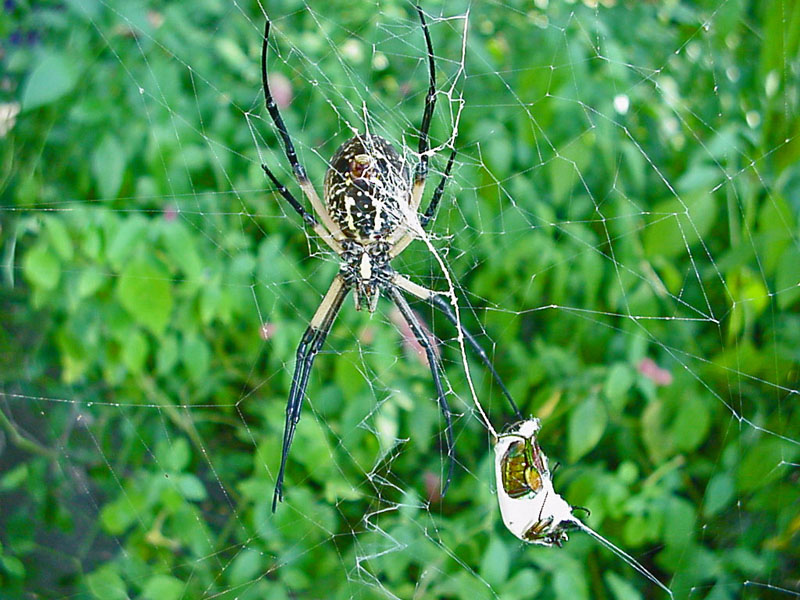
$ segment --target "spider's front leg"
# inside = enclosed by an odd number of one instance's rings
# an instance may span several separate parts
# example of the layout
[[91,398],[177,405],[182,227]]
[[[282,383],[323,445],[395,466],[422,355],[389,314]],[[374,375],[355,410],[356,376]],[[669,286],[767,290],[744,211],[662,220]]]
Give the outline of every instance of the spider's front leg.
[[428,171],[428,164],[429,132],[436,101],[436,84],[434,52],[429,30],[421,6],[416,7],[423,31],[426,46],[429,72],[429,87],[426,95],[422,121],[420,128],[418,151],[420,161],[417,166],[412,190],[411,205],[412,209],[416,211],[419,206],[427,177]]
[[322,222],[317,222],[278,180],[265,164],[261,166],[272,181],[278,188],[279,193],[287,200],[309,226],[310,225],[336,253],[341,253],[341,246],[339,242],[343,237],[340,228],[331,218],[316,192],[308,177],[304,168],[300,163],[293,143],[270,89],[267,71],[267,55],[269,43],[270,22],[267,18],[263,36],[261,62],[262,80],[266,108],[276,127],[283,142],[285,153],[290,164],[296,180]]
[[449,179],[451,171],[457,151],[453,148],[447,163],[445,170],[426,210],[420,219],[420,223],[423,229],[425,229],[435,214],[437,210],[446,184]]
[[333,250],[339,254],[342,252],[342,245],[324,226],[319,223],[313,215],[308,212],[282,183],[276,177],[266,164],[262,164],[261,167],[276,187],[281,196],[288,202],[301,217],[306,225],[310,226]]
[[[453,148],[444,171],[438,185],[424,214],[419,219],[419,223],[423,230],[426,228],[434,216],[438,208],[445,186],[450,177],[450,173],[452,168],[457,150]],[[398,230],[390,250],[390,257],[394,258],[404,251],[410,244],[420,233],[415,226],[413,227],[407,227]],[[419,197],[415,200],[413,195],[410,205],[415,212],[421,199],[422,189],[418,190]]]
[[286,417],[280,466],[273,496],[272,511],[275,512],[278,501],[283,499],[283,485],[286,463],[296,428],[300,418],[302,405],[312,365],[328,334],[350,288],[341,276],[337,275],[317,310],[301,340],[296,353],[296,364],[286,410]]

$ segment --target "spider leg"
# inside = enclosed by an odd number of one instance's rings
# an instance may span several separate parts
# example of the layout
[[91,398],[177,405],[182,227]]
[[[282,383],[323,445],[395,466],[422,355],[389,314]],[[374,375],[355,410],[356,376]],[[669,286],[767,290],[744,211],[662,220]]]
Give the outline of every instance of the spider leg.
[[288,455],[300,417],[303,400],[307,388],[310,371],[314,360],[328,334],[349,290],[342,277],[337,275],[317,310],[301,340],[296,353],[296,364],[286,410],[286,417],[282,448],[281,460],[273,497],[272,511],[275,512],[278,501],[283,499],[283,483]]
[[280,194],[295,210],[300,215],[304,222],[314,230],[333,250],[339,254],[343,251],[340,243],[318,222],[314,216],[307,211],[291,193],[277,178],[272,171],[268,168],[266,164],[261,164],[262,168],[275,186]]
[[456,154],[456,150],[454,147],[447,162],[445,170],[437,187],[435,190],[427,209],[420,219],[420,223],[423,228],[427,228],[426,227],[435,214],[443,194],[444,188],[449,178]]
[[319,224],[315,217],[308,212],[282,183],[276,177],[266,164],[262,164],[261,167],[280,193],[301,217],[305,223],[315,229]]
[[[423,116],[420,128],[418,152],[420,160],[416,168],[409,204],[411,211],[416,213],[421,203],[428,174],[429,156],[429,132],[436,101],[436,85],[434,51],[428,27],[421,6],[416,6],[422,27],[426,45],[429,73],[429,87],[426,95]],[[454,149],[447,166],[445,173],[436,190],[427,211],[421,218],[421,223],[424,228],[435,211],[441,197],[444,186],[444,181],[449,175],[455,155]],[[396,257],[413,241],[414,235],[411,230],[398,231],[391,241],[392,247],[390,257]]]
[[[450,154],[446,168],[438,185],[425,212],[419,219],[420,226],[424,229],[429,223],[437,209],[441,199],[446,183],[449,179],[450,174],[456,153],[455,147]],[[394,258],[404,251],[415,239],[415,227],[407,227],[400,230],[393,240],[391,240],[390,258]],[[416,210],[421,200],[421,196],[423,192],[424,185],[419,191],[420,197],[415,200],[412,195],[412,202],[417,202]]]
[[267,57],[269,33],[271,24],[268,18],[265,25],[262,48],[261,66],[262,70],[262,81],[264,92],[266,107],[278,130],[284,144],[286,154],[289,161],[298,180],[308,179],[305,170],[299,162],[296,151],[276,103],[271,93],[268,82],[267,71]]
[[449,466],[446,480],[442,489],[441,496],[445,494],[452,478],[454,467],[454,442],[453,438],[451,412],[443,389],[439,367],[432,340],[422,327],[405,298],[395,285],[390,284],[385,288],[387,293],[397,306],[406,321],[419,342],[425,350],[437,393],[439,405],[445,419],[446,426],[445,432],[449,462]]
[[[267,58],[269,34],[271,22],[267,19],[265,25],[262,47],[261,66],[263,87],[266,107],[282,139],[286,155],[298,183],[311,203],[314,210],[321,219],[329,234],[322,237],[328,241],[331,237],[337,241],[342,238],[341,230],[330,216],[311,183],[304,168],[299,161],[295,148],[270,89],[267,72]],[[296,211],[300,203],[290,202]],[[269,170],[263,167],[266,172],[270,176]],[[341,250],[334,247],[337,252]],[[306,220],[302,212],[301,216]]]
[[418,152],[420,156],[420,161],[416,168],[414,184],[412,191],[411,206],[414,211],[418,210],[428,172],[429,155],[428,157],[429,141],[428,136],[436,101],[436,86],[434,52],[428,27],[421,6],[416,6],[422,27],[426,45],[429,71],[429,87],[426,95],[423,116],[420,130]]
[[489,371],[509,403],[517,419],[523,420],[522,414],[489,358],[474,336],[463,326],[459,327],[458,320],[450,304],[443,296],[415,283],[398,273],[394,278],[393,282],[401,289],[424,301],[428,302],[441,311],[444,315],[455,327],[459,329],[470,347]]

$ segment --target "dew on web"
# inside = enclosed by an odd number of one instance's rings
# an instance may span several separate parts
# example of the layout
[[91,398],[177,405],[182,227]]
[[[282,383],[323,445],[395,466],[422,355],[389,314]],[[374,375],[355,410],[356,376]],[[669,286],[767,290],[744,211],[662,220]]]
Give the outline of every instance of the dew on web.
[[[263,163],[310,212],[264,102],[259,68],[265,16],[272,21],[268,68],[273,94],[312,186],[321,194],[328,162],[344,141],[364,132],[389,140],[414,172],[428,79],[426,48],[414,2],[198,3],[162,6],[100,0],[59,6],[5,2],[10,24],[0,26],[0,154],[0,260],[3,317],[0,340],[0,586],[4,593],[83,598],[315,598],[488,598],[748,598],[800,596],[798,580],[800,269],[799,9],[791,2],[618,3],[612,0],[564,2],[421,3],[433,41],[437,101],[426,152],[431,168],[420,209],[390,215],[406,224],[414,239],[392,264],[411,288],[437,291],[431,304],[409,298],[412,313],[436,339],[445,397],[452,410],[456,466],[446,495],[449,456],[427,355],[398,311],[382,298],[373,316],[345,303],[314,364],[286,471],[285,499],[271,512],[297,346],[340,267],[338,254],[299,217],[260,167]],[[541,518],[563,506],[587,508],[561,547],[527,546],[503,526],[493,442],[519,418],[463,332],[472,332],[525,419],[539,418],[553,493],[537,505]],[[457,151],[438,211],[426,229],[421,220],[453,150]]]

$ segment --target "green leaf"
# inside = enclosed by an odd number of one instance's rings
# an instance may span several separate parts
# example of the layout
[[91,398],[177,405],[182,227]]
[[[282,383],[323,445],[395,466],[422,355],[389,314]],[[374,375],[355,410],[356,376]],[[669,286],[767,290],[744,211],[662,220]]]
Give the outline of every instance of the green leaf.
[[161,341],[157,349],[156,362],[156,370],[158,374],[163,375],[167,374],[171,371],[178,359],[178,342],[174,336],[166,336]]
[[481,562],[480,571],[481,576],[492,586],[498,586],[507,580],[510,569],[510,556],[505,544],[498,538],[492,537],[485,551],[483,558]]
[[696,192],[677,199],[671,199],[657,204],[652,210],[652,216],[643,236],[643,243],[647,257],[662,256],[668,257],[685,256],[691,247],[707,235],[717,218],[717,206],[714,196],[705,192]]
[[222,310],[224,297],[217,281],[215,281],[203,286],[200,297],[199,311],[201,320],[204,325],[209,325],[215,317],[220,316],[220,320],[224,323],[230,322],[230,314],[226,311]]
[[240,552],[234,560],[229,571],[228,579],[231,586],[236,586],[241,585],[251,581],[264,571],[266,567],[264,564],[263,554],[255,549],[247,548]]
[[527,568],[516,572],[511,578],[505,581],[500,594],[501,600],[530,600],[538,597],[542,588],[542,584],[537,572],[530,568]]
[[335,364],[333,377],[336,384],[340,389],[348,388],[350,397],[360,396],[363,393],[368,384],[362,373],[359,370],[359,365],[357,361],[350,356],[344,355]]
[[548,164],[548,168],[554,204],[561,205],[568,197],[579,180],[579,176],[590,159],[593,153],[586,143],[579,141],[574,141],[559,149],[558,156],[552,158]]
[[73,245],[66,227],[61,219],[51,216],[47,216],[44,220],[46,232],[53,248],[54,248],[61,259],[68,261],[73,258]]
[[594,448],[601,438],[607,425],[607,413],[605,407],[599,398],[593,395],[574,410],[570,416],[569,425],[569,438],[568,449],[570,462],[575,463],[583,456]]
[[748,450],[740,466],[738,474],[738,489],[743,492],[747,492],[759,489],[780,476],[781,472],[779,466],[785,462],[792,461],[795,454],[793,446],[775,438],[765,437]]
[[250,63],[249,58],[242,48],[234,40],[227,38],[221,38],[215,35],[215,49],[226,65],[236,72],[245,72]]
[[166,470],[172,472],[179,472],[185,469],[188,465],[191,459],[191,450],[188,441],[182,437],[176,437],[169,443],[165,442],[157,447],[157,456],[162,467]]
[[100,521],[106,532],[112,535],[120,535],[137,520],[137,511],[129,497],[123,495],[117,499],[103,507],[100,514]]
[[67,383],[72,383],[82,376],[90,363],[91,358],[84,347],[80,338],[66,325],[58,329],[55,336],[56,341],[56,345],[59,351],[62,368],[61,376],[63,381]]
[[758,215],[757,229],[758,233],[758,242],[757,249],[759,253],[759,258],[762,263],[767,274],[774,274],[776,267],[786,248],[790,246],[795,225],[795,218],[791,206],[787,203],[786,199],[777,193],[772,193],[768,201],[763,202]]
[[199,381],[203,379],[207,376],[211,353],[208,344],[201,338],[195,335],[188,335],[184,340],[182,347],[181,356],[183,364],[193,381]]
[[181,542],[185,544],[191,554],[195,556],[202,556],[215,551],[213,534],[209,527],[206,515],[199,510],[195,504],[183,501],[171,518],[172,527],[179,535]]
[[101,567],[96,571],[86,576],[86,582],[87,586],[94,597],[100,600],[126,600],[129,598],[125,583],[117,572],[115,567],[108,565]]
[[162,334],[169,320],[173,302],[171,287],[167,273],[150,263],[142,261],[136,261],[129,264],[122,273],[117,285],[117,296],[121,304],[137,322],[151,331],[158,336]]
[[623,164],[630,175],[632,184],[637,191],[642,191],[646,183],[646,172],[647,174],[646,160],[643,154],[643,150],[626,139],[621,145],[621,149],[624,156]]
[[131,373],[141,373],[148,355],[149,351],[147,340],[144,334],[140,331],[134,329],[124,340],[122,348],[122,360]]
[[126,162],[125,150],[114,135],[107,134],[96,148],[92,156],[92,171],[96,181],[100,200],[110,200],[116,197],[120,188]]
[[179,491],[186,500],[195,501],[200,501],[206,499],[207,495],[206,489],[200,480],[195,475],[184,473],[177,477],[177,486]]
[[357,500],[364,497],[364,492],[346,479],[333,477],[327,479],[325,482],[324,496],[326,500],[332,504],[337,504],[341,501]]
[[78,286],[77,290],[79,298],[84,299],[94,294],[102,285],[106,278],[97,267],[91,266],[81,271],[78,280]]
[[685,548],[693,540],[696,528],[696,516],[694,505],[685,499],[674,496],[667,500],[664,515],[666,525],[663,534],[664,543],[669,547],[678,548]]
[[180,580],[172,576],[159,574],[152,577],[146,582],[143,591],[143,598],[150,600],[179,600],[186,597],[186,585]]
[[632,369],[626,363],[616,363],[609,369],[604,386],[604,395],[618,410],[624,407],[627,394],[635,380],[635,375]]
[[753,322],[769,305],[769,293],[760,273],[755,272],[745,267],[741,267],[726,276],[726,281],[732,300],[736,303],[732,308],[730,316],[728,336],[732,341],[745,329],[750,330]]
[[75,68],[75,63],[67,59],[67,55],[61,51],[54,53],[47,51],[39,63],[32,71],[26,82],[22,96],[22,110],[27,111],[51,103],[71,91],[77,82],[77,72]]
[[[474,575],[465,571],[461,571],[456,574],[445,577],[440,577],[435,583],[434,589],[429,589],[427,596],[431,598],[435,598],[481,600],[493,600],[497,597],[492,588],[479,584]],[[406,596],[410,598],[415,594],[410,593]]]
[[399,410],[396,402],[387,402],[382,405],[380,410],[374,418],[375,433],[378,439],[381,454],[385,454],[395,446],[397,440],[399,429]]
[[21,560],[14,556],[0,556],[0,564],[5,572],[9,574],[12,577],[19,579],[24,578],[26,573],[24,564]]
[[508,134],[502,125],[498,125],[496,130],[492,133],[486,143],[484,158],[487,166],[493,176],[497,178],[504,178],[510,173],[513,157],[513,146],[508,138]]
[[23,272],[27,280],[35,286],[47,290],[51,290],[55,288],[59,282],[61,270],[60,264],[57,258],[49,249],[45,244],[40,243],[31,248],[25,255],[22,262]]
[[555,571],[553,578],[553,586],[558,600],[589,600],[589,595],[588,586],[585,577],[584,572],[576,567],[572,568],[561,568]]
[[19,488],[23,483],[27,481],[29,473],[28,463],[22,463],[17,466],[5,472],[0,479],[0,491],[7,491]]
[[714,166],[702,163],[698,163],[693,165],[683,173],[675,184],[678,190],[683,194],[685,194],[699,190],[707,191],[713,188],[725,175],[722,169],[718,166]]
[[161,229],[164,245],[171,259],[181,270],[188,279],[199,283],[203,268],[203,264],[195,248],[195,237],[191,235],[186,226],[178,220],[171,222],[165,222]]
[[649,533],[648,528],[648,523],[644,516],[637,515],[633,515],[624,522],[624,539],[626,544],[630,546],[638,546],[644,543],[647,538]]
[[800,253],[795,246],[790,246],[783,254],[778,264],[776,274],[775,289],[778,306],[781,310],[786,310],[794,304],[800,299]]
[[88,22],[93,22],[98,18],[102,5],[100,4],[100,0],[66,0],[66,4],[79,16],[84,18]]
[[670,428],[671,432],[671,439],[677,449],[683,451],[692,451],[705,440],[710,426],[710,414],[706,403],[703,398],[698,396],[693,386],[687,388],[680,402],[679,406],[674,408],[675,411],[673,421]]
[[139,216],[135,215],[124,220],[121,224],[108,234],[110,238],[106,252],[106,256],[113,267],[118,269],[123,267],[138,245],[144,242],[145,232],[148,226],[148,221]]
[[[81,232],[82,236],[80,243],[80,250],[89,258],[95,262],[99,260],[101,253],[102,246],[101,227],[89,226]],[[102,214],[102,211],[98,210],[96,214],[98,215]]]
[[705,516],[711,516],[728,506],[734,497],[735,491],[735,484],[732,476],[726,472],[722,472],[713,476],[709,482],[707,487],[703,504],[703,511]]
[[613,595],[616,600],[641,600],[641,594],[626,580],[615,573],[610,571],[607,571],[604,576],[607,584]]

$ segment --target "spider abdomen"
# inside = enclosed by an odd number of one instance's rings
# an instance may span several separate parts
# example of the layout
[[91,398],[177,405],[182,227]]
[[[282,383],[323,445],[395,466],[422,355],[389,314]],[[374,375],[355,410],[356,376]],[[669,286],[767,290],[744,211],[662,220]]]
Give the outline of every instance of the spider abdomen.
[[396,230],[402,218],[403,209],[408,203],[410,195],[410,176],[407,164],[390,142],[380,136],[364,135],[351,138],[340,147],[332,158],[324,183],[324,199],[331,217],[346,237],[365,243],[384,240]]

